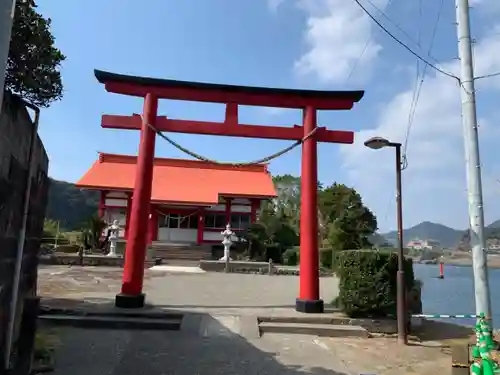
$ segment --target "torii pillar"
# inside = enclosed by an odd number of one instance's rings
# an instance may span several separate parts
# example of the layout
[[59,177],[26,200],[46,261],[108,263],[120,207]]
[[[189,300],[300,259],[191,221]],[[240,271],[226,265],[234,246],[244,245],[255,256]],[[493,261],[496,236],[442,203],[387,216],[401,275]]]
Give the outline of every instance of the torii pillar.
[[[319,286],[319,258],[318,235],[317,190],[318,183],[317,172],[317,138],[313,135],[304,141],[302,147],[301,178],[300,241],[300,286],[299,295],[296,301],[296,310],[300,312],[321,313],[324,311],[324,302],[320,299]],[[309,106],[303,110],[303,123],[304,137],[311,133],[317,127],[316,116],[316,108]]]
[[135,183],[132,200],[130,220],[127,236],[121,293],[116,296],[115,301],[116,307],[127,308],[134,308],[143,307],[145,302],[145,296],[142,292],[144,273],[144,260],[146,256],[148,241],[147,237],[150,209],[150,200],[152,188],[154,155],[155,151],[155,131],[147,124],[155,125],[157,116],[158,98],[151,94],[146,94],[144,102],[144,107],[142,119],[141,134],[136,170]]

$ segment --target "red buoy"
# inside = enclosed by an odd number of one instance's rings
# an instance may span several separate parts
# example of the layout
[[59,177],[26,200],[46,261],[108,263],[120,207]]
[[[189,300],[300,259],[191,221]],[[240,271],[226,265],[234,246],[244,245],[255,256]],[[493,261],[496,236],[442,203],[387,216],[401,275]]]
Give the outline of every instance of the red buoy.
[[438,265],[440,266],[439,269],[440,272],[439,277],[440,279],[444,279],[444,265],[445,264],[441,263]]

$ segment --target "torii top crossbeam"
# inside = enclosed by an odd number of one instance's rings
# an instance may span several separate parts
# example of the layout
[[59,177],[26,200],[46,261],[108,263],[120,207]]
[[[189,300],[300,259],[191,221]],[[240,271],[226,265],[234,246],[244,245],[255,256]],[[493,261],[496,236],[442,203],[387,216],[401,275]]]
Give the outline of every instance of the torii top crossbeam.
[[[95,75],[98,81],[103,84],[108,92],[126,95],[144,97],[149,93],[160,99],[165,99],[221,103],[226,104],[226,117],[224,122],[191,121],[172,119],[159,116],[155,122],[156,129],[160,131],[209,135],[288,140],[301,140],[304,136],[303,127],[297,125],[292,127],[247,125],[238,123],[238,105],[246,105],[301,109],[311,107],[317,110],[348,110],[363,97],[365,91],[328,91],[283,89],[190,82],[124,75],[95,70]],[[131,116],[106,115],[102,116],[102,127],[127,130],[140,130],[142,125],[141,117],[137,115]],[[352,144],[354,140],[354,133],[350,131],[329,130],[324,127],[318,127],[315,138],[319,142]]]
[[95,75],[98,81],[103,84],[108,92],[140,97],[144,97],[149,93],[161,99],[165,99],[219,103],[236,103],[241,105],[274,107],[299,109],[311,106],[319,110],[347,110],[352,108],[354,103],[359,101],[364,96],[364,91],[334,91],[302,90],[260,87],[242,86],[192,82],[153,78],[135,76],[112,73],[99,70],[95,70]]

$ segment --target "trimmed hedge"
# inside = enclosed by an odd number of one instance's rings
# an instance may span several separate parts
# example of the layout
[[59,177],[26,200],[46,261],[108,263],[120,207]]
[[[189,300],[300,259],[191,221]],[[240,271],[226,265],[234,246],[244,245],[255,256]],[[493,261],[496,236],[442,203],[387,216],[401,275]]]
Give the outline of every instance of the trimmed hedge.
[[282,255],[280,246],[276,244],[267,244],[265,247],[265,260],[267,261],[271,260],[276,264],[281,264],[282,262]]
[[291,266],[295,266],[299,265],[300,259],[300,253],[299,249],[301,249],[297,246],[288,249],[283,252],[282,257],[282,261],[283,265]]
[[[339,290],[339,295],[336,301],[337,306],[350,317],[369,317],[378,318],[396,315],[397,280],[396,282],[398,265],[397,254],[391,253],[383,253],[372,250],[353,250],[335,252],[335,272],[340,279]],[[412,259],[405,258],[404,266],[405,278],[407,292],[413,289],[414,279],[413,264]]]
[[320,266],[329,269],[333,269],[333,265],[334,261],[333,259],[334,253],[333,249],[329,248],[323,248],[319,250],[319,252]]
[[[300,262],[300,247],[296,246],[288,249],[283,252],[282,256],[284,265],[293,266],[298,266]],[[334,253],[335,253],[332,249],[328,248],[319,249],[319,257],[320,267],[328,269],[332,269],[333,264],[334,260]]]

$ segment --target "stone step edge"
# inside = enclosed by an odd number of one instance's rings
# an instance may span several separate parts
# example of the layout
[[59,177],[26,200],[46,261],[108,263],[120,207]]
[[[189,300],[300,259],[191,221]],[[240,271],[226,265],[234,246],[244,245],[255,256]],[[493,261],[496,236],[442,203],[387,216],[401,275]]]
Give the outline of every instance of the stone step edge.
[[347,317],[337,316],[338,317],[321,315],[315,316],[307,315],[305,316],[258,316],[257,319],[259,324],[263,323],[290,324],[322,324],[344,326],[359,326],[371,333],[393,334],[393,333],[397,332],[397,324],[396,320],[390,319],[351,318]]
[[292,315],[288,316],[269,316],[261,315],[257,317],[259,322],[288,323],[301,323],[324,324],[347,325],[362,325],[363,323],[380,324],[396,324],[396,320],[392,319],[381,319],[359,318],[353,318],[341,316],[333,316],[325,314],[311,315],[297,316]]
[[90,317],[95,317],[138,318],[155,320],[170,319],[182,320],[184,314],[181,312],[161,311],[127,310],[105,310],[101,311],[97,310],[90,310],[74,308],[66,308],[43,306],[43,302],[39,312],[39,316],[56,315]]
[[317,324],[293,323],[264,322],[259,324],[259,332],[261,336],[266,333],[276,333],[299,334],[305,334],[332,337],[362,337],[366,338],[370,337],[369,332],[361,326],[347,325]]
[[39,316],[39,320],[43,323],[64,326],[69,326],[85,328],[123,329],[139,329],[146,330],[150,329],[157,330],[180,330],[182,320],[176,319],[151,319],[109,316],[105,317],[101,316],[86,316],[64,315],[45,315]]

